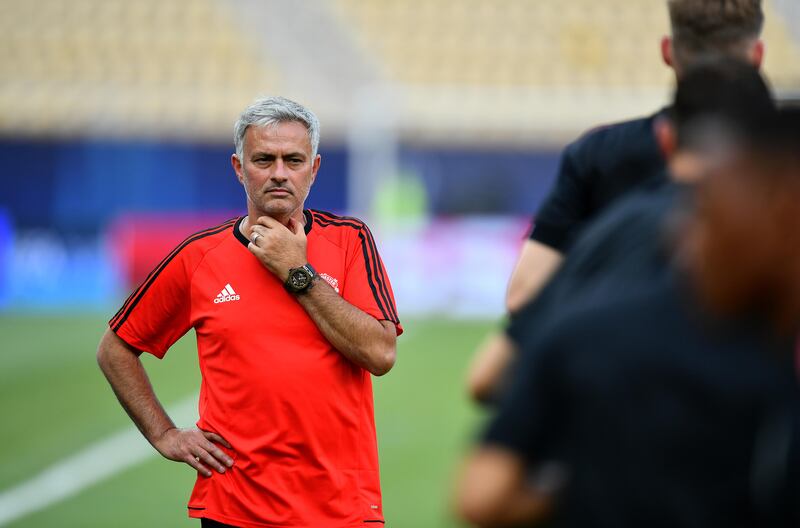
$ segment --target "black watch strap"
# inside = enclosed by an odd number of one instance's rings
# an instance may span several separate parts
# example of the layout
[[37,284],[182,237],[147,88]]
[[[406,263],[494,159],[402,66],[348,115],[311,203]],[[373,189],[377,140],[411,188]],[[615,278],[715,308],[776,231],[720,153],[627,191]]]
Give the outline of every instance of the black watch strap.
[[318,276],[315,269],[308,263],[307,263],[300,267],[290,269],[286,280],[283,286],[291,293],[298,294],[310,290],[313,286],[314,279]]

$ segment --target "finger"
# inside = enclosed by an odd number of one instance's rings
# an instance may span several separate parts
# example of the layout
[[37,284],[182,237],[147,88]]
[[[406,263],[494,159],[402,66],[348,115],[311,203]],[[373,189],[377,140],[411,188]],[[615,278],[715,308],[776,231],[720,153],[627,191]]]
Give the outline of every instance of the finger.
[[232,447],[223,437],[216,433],[208,431],[202,431],[205,437],[210,440],[217,443],[221,444],[229,449],[232,449]]
[[192,455],[187,455],[184,461],[193,468],[199,473],[205,477],[211,477],[212,473],[205,465],[200,462],[200,458]]
[[224,473],[226,468],[223,464],[208,451],[202,448],[198,447],[198,450],[196,454],[195,459],[199,458],[201,462],[211,467],[220,473]]
[[256,236],[263,237],[267,235],[267,229],[260,225],[258,226],[251,226],[250,228],[249,239],[252,241]]
[[233,460],[224,452],[220,449],[214,444],[209,441],[206,446],[203,446],[206,450],[215,460],[220,461],[228,467],[231,467],[233,464]]

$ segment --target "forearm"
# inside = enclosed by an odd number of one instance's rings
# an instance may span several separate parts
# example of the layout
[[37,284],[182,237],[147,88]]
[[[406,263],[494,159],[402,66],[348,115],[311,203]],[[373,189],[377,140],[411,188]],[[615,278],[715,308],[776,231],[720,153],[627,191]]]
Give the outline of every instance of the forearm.
[[136,352],[125,345],[119,337],[108,329],[98,348],[97,359],[99,365],[121,405],[144,436],[153,445],[167,430],[176,427],[169,417],[157,398],[144,368]]
[[[310,288],[294,295],[315,323],[318,329],[337,350],[354,363],[375,375],[382,375],[388,372],[394,364],[396,355],[395,347],[397,334],[394,324],[388,321],[379,321],[346,301],[325,281],[317,277]],[[249,227],[250,243],[247,248],[285,285],[291,271],[307,262],[306,239],[302,223],[290,218],[286,226],[267,216],[261,216],[257,224]]]
[[473,452],[468,458],[457,484],[455,499],[455,507],[460,516],[472,524],[479,526],[511,526],[532,525],[545,519],[551,512],[552,502],[549,496],[541,494],[526,484],[525,467],[521,459],[512,453],[502,449],[487,447],[482,447]]
[[396,333],[394,324],[388,321],[379,321],[346,301],[323,280],[317,279],[311,289],[304,293],[297,295],[297,299],[315,323],[319,330],[336,349],[351,361],[375,375],[382,375],[389,371],[394,364],[396,356]]
[[215,442],[231,448],[230,444],[222,437],[214,432],[200,430],[196,428],[178,429],[162,407],[153,390],[148,377],[136,351],[130,347],[115,334],[107,329],[98,348],[97,357],[98,363],[122,406],[145,437],[159,453],[168,459],[186,463],[206,477],[212,476],[211,468],[221,473],[225,473],[225,468],[233,466],[233,460],[216,446]]

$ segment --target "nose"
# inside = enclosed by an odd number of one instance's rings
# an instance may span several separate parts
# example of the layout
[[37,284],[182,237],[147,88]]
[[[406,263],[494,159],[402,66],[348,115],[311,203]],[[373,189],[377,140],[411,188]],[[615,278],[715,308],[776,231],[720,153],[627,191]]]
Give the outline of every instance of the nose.
[[271,179],[277,182],[285,182],[288,178],[288,168],[283,160],[277,160],[274,166],[274,170],[271,175]]

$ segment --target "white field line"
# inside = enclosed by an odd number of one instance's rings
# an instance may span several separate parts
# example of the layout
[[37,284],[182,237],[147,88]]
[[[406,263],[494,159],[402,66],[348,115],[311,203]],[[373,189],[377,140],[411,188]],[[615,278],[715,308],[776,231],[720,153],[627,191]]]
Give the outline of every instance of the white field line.
[[[107,438],[91,444],[77,453],[51,466],[29,480],[6,490],[0,492],[0,526],[4,526],[28,514],[41,510],[77,494],[89,487],[141,463],[157,454],[136,428],[132,426]],[[173,420],[178,424],[187,425],[197,421],[197,393],[169,407],[168,411]],[[399,340],[400,347],[407,350],[408,344],[416,333],[406,330]]]
[[[135,427],[131,427],[92,444],[46,469],[32,478],[9,489],[0,492],[0,527],[29,514],[43,509],[77,494],[86,488],[113,476],[144,461],[157,453]],[[169,414],[177,424],[191,424],[196,421],[197,411],[197,394],[168,408]]]

